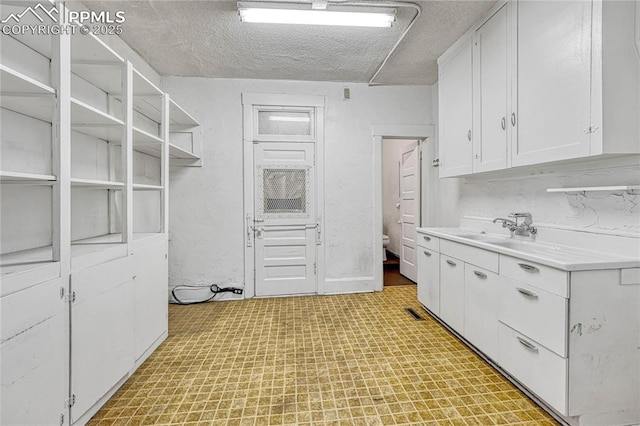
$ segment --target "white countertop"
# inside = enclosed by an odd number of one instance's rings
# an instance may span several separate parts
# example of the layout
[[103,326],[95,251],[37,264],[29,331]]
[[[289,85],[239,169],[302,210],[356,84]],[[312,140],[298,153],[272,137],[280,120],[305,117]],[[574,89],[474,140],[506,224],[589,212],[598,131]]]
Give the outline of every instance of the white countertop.
[[528,238],[512,237],[497,234],[493,234],[460,228],[426,228],[417,228],[417,232],[428,235],[488,250],[494,252],[523,259],[567,271],[596,270],[607,269],[636,268],[640,267],[640,259],[602,252],[564,245],[546,243],[532,240]]

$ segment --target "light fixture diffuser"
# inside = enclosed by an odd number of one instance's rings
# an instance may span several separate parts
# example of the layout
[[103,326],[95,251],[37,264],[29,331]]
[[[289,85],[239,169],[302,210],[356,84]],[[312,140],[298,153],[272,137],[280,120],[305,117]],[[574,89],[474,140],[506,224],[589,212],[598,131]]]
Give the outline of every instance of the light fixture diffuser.
[[351,26],[362,27],[390,27],[395,19],[395,10],[388,8],[369,8],[365,7],[333,8],[331,10],[311,9],[309,5],[248,2],[239,2],[238,7],[241,21],[253,23],[292,24],[309,25]]

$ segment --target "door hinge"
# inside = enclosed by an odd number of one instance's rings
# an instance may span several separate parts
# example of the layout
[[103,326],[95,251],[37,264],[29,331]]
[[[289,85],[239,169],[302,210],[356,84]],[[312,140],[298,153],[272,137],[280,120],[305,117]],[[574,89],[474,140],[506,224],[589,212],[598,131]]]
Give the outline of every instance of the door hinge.
[[317,275],[317,262],[314,262],[314,275]]
[[586,134],[590,134],[594,133],[599,129],[598,126],[592,125],[587,128],[586,128],[582,131]]
[[72,407],[74,404],[75,406],[76,398],[75,394],[71,395],[70,398],[65,399],[65,403],[68,407]]

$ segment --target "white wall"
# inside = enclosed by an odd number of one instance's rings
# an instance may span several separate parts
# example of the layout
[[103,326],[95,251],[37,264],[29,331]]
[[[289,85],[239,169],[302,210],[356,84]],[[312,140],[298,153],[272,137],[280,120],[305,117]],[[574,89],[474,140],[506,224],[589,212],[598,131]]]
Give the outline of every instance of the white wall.
[[[310,95],[326,96],[325,145],[326,178],[325,183],[325,228],[326,278],[333,279],[373,277],[373,148],[372,125],[389,124],[423,125],[431,122],[431,87],[369,87],[364,84],[350,84],[315,82],[248,80],[169,77],[163,80],[163,87],[203,125],[203,168],[171,168],[170,212],[170,284],[243,284],[243,245],[245,229],[243,210],[242,164],[243,158],[241,93],[280,93]],[[351,100],[342,100],[344,86],[351,88]]]
[[[510,212],[521,211],[532,213],[535,224],[600,233],[640,236],[640,195],[601,193],[595,192],[577,195],[547,193],[545,189],[555,187],[598,186],[632,184],[640,184],[640,160],[637,156],[616,159],[583,161],[571,164],[537,166],[490,173],[468,178],[437,178],[437,168],[431,168],[428,189],[433,201],[431,206],[435,211],[428,226],[458,226],[460,217],[469,216],[488,218],[503,217]],[[432,86],[434,122],[437,126],[437,84]],[[436,147],[429,151],[429,163],[438,155]]]
[[390,240],[387,250],[399,256],[401,245],[401,226],[399,222],[401,216],[399,207],[400,197],[400,163],[403,151],[411,144],[415,144],[416,140],[400,140],[388,139],[383,141],[382,148],[382,185],[383,195],[382,199],[383,205],[383,233],[389,236]]

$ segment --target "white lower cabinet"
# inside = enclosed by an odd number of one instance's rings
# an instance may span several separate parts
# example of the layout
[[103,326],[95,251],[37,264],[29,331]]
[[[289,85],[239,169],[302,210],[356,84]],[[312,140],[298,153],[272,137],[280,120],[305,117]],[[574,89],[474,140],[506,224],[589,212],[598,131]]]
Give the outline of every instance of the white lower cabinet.
[[567,358],[562,357],[551,351],[539,343],[525,335],[520,333],[500,322],[498,328],[498,364],[547,403],[559,412],[565,414],[567,410]]
[[417,295],[418,300],[430,311],[436,315],[440,315],[440,254],[436,251],[418,246],[417,251],[418,278]]
[[0,336],[1,340],[0,349],[0,425],[56,425],[61,423],[68,392],[69,381],[68,348],[69,317],[68,304],[60,294],[66,280],[57,278],[22,291],[7,295],[0,299]]
[[440,318],[458,333],[463,334],[464,328],[464,299],[465,295],[464,278],[464,262],[441,253],[440,258]]
[[464,337],[472,344],[492,359],[497,360],[498,344],[497,337],[498,315],[500,288],[500,277],[493,272],[465,263],[464,292]]
[[133,280],[134,306],[134,350],[136,362],[144,360],[144,355],[166,337],[168,326],[168,307],[167,298],[168,278],[168,244],[165,239],[163,242],[147,247],[134,250],[133,257],[135,261]]
[[132,257],[125,257],[72,273],[71,286],[75,299],[71,306],[71,387],[75,400],[71,410],[71,421],[76,422],[88,413],[93,414],[91,410],[121,379],[125,378],[134,365],[134,321]]
[[[523,386],[572,425],[594,425],[598,426],[640,424],[640,283],[640,268],[583,270],[571,272],[441,238],[436,246],[422,247],[418,261],[418,299],[429,311],[454,330],[466,341],[494,362],[513,379]],[[439,312],[435,299],[439,289]],[[419,230],[418,241],[424,235]]]

